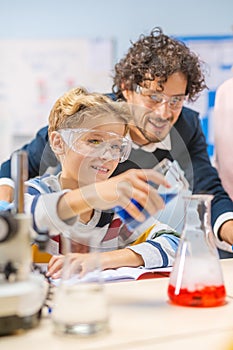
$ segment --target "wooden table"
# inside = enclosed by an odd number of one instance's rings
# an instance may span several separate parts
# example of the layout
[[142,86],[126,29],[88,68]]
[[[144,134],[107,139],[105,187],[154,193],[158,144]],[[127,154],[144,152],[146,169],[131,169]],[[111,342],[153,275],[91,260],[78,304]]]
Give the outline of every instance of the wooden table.
[[110,332],[87,338],[78,338],[67,336],[58,336],[53,333],[52,323],[48,315],[44,316],[39,327],[18,335],[0,338],[0,350],[7,350],[21,349],[28,350],[94,350],[98,349],[105,350],[169,350],[174,349],[185,350],[233,350],[233,259],[221,260],[227,295],[227,304],[221,307],[209,308],[201,308],[181,307],[168,304],[167,290],[169,278],[164,278],[125,282],[106,283],[106,292],[110,306]]

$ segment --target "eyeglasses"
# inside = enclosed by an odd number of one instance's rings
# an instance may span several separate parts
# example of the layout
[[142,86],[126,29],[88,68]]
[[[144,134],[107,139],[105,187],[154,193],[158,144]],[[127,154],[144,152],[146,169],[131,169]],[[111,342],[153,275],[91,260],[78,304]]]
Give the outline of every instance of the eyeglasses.
[[128,157],[130,153],[132,145],[130,140],[115,133],[111,132],[80,128],[81,129],[63,129],[59,131],[64,141],[74,152],[90,157],[100,157],[112,159],[118,159],[120,162],[124,162]]
[[169,104],[168,105],[172,110],[176,110],[182,108],[184,102],[187,98],[187,96],[182,94],[180,95],[175,95],[170,97],[162,93],[156,92],[152,90],[137,85],[135,92],[142,95],[144,97],[148,99],[148,105],[150,104],[153,108],[153,105],[161,105],[165,103]]

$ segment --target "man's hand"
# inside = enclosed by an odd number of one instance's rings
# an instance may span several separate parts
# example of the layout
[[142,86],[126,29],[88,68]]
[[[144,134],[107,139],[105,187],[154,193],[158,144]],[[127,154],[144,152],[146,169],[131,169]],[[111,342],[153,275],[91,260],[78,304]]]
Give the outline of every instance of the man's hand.
[[226,221],[221,227],[219,233],[220,238],[224,241],[231,245],[233,245],[233,220],[228,220],[230,221]]

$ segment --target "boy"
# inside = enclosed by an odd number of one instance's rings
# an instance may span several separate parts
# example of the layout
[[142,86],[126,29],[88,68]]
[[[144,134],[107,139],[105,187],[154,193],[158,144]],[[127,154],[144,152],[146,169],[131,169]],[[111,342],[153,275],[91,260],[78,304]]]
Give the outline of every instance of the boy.
[[[62,170],[58,175],[47,175],[27,181],[28,192],[25,196],[25,210],[33,213],[34,227],[37,231],[47,226],[52,237],[61,233],[61,252],[66,254],[65,237],[70,239],[77,248],[76,258],[85,260],[85,248],[82,244],[82,236],[89,232],[97,237],[105,251],[101,253],[101,263],[103,269],[125,266],[137,267],[143,265],[148,268],[172,265],[179,239],[171,229],[166,230],[168,226],[157,223],[148,232],[150,239],[142,241],[138,232],[129,232],[123,224],[116,226],[116,220],[112,220],[115,213],[103,211],[122,205],[136,220],[143,221],[143,215],[129,200],[134,197],[151,215],[164,207],[164,203],[154,188],[146,182],[150,181],[169,186],[165,179],[151,169],[143,170],[131,170],[109,179],[119,162],[123,162],[129,155],[131,148],[131,142],[124,137],[127,131],[130,115],[127,105],[123,102],[113,102],[106,96],[99,94],[89,94],[84,88],[77,88],[71,90],[58,99],[50,113],[49,120],[49,133],[50,145],[61,164]],[[59,276],[63,256],[54,256],[50,261],[48,274],[54,278]]]

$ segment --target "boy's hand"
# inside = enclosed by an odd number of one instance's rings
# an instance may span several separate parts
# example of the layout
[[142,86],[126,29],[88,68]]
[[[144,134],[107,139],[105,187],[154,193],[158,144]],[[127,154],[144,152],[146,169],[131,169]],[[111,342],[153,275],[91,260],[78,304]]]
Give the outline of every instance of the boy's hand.
[[14,190],[11,186],[5,185],[0,185],[0,200],[1,200],[11,203],[13,200],[14,194]]
[[61,255],[54,255],[50,260],[48,266],[48,271],[46,276],[54,279],[61,278],[63,266],[65,265],[65,269],[67,269],[65,272],[65,278],[72,277],[73,274],[77,275],[81,278],[85,276],[89,272],[93,271],[96,267],[96,258],[91,256],[93,254],[85,253],[69,253],[65,255],[67,256]]
[[148,184],[148,181],[168,187],[170,186],[163,176],[151,169],[142,170],[140,169],[131,169],[119,175],[104,181],[80,188],[80,191],[84,199],[90,207],[102,210],[105,210],[120,206],[127,210],[128,213],[139,221],[143,221],[145,218],[138,208],[130,201],[133,198],[152,215],[164,208],[164,202],[157,192],[158,191]]
[[63,255],[53,255],[48,264],[48,270],[46,274],[47,277],[52,277],[50,278],[56,279],[61,277],[62,266],[63,266],[65,256]]

